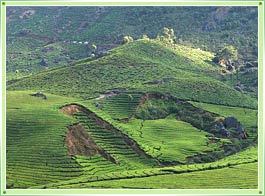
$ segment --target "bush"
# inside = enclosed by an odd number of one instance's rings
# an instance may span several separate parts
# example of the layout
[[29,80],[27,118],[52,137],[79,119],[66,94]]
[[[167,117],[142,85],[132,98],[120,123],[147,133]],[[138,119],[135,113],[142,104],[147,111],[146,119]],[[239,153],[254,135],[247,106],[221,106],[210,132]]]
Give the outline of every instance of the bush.
[[133,41],[133,38],[130,36],[124,36],[123,41],[124,45],[125,44],[129,43]]

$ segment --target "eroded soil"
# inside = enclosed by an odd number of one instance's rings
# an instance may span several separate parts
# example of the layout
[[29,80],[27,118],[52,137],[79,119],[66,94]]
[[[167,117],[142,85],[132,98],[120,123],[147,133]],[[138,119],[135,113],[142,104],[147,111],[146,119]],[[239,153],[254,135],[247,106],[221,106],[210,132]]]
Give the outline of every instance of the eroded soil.
[[90,156],[94,155],[98,153],[104,157],[106,159],[116,164],[116,160],[103,149],[97,145],[93,139],[88,133],[82,125],[83,124],[78,123],[68,128],[68,130],[65,141],[68,149],[68,154],[71,155],[77,155]]
[[[76,104],[68,104],[70,105],[63,106],[61,109],[62,112],[68,115],[72,115],[76,112],[82,112],[86,114],[88,116],[87,117],[96,122],[96,124],[100,126],[100,127],[108,130],[112,132],[117,135],[121,136],[125,143],[139,155],[142,156],[153,159],[155,159],[146,153],[144,150],[142,150],[137,142],[130,138],[112,125],[98,116],[94,113],[86,108],[80,105]],[[115,159],[113,158],[106,152],[102,149],[98,147],[98,146],[94,148],[94,147],[91,149],[91,146],[94,146],[90,144],[88,149],[92,151],[90,152],[93,153],[93,150],[97,149],[97,152],[101,154],[102,156],[111,161],[116,163]],[[157,160],[158,164],[162,164]],[[77,149],[79,148],[78,146]]]

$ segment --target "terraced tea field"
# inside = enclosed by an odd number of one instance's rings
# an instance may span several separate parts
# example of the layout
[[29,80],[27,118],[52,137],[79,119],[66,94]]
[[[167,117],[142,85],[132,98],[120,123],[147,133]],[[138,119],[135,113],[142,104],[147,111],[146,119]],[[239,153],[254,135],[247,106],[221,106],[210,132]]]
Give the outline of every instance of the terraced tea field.
[[8,83],[7,88],[7,141],[7,158],[6,173],[8,189],[48,189],[65,188],[69,189],[90,188],[100,188],[197,189],[218,188],[235,189],[257,189],[258,181],[258,168],[257,143],[258,139],[257,114],[257,99],[247,92],[239,92],[230,83],[219,80],[221,68],[214,65],[211,59],[215,56],[211,53],[178,45],[167,46],[156,40],[140,39],[113,49],[103,57],[82,59],[73,64],[42,72]]
[[[209,133],[203,130],[199,130],[191,125],[183,121],[175,120],[174,113],[162,119],[152,120],[144,120],[133,117],[141,107],[138,105],[141,99],[139,94],[132,99],[129,95],[123,94],[106,99],[101,103],[107,107],[102,110],[92,105],[96,100],[85,103],[88,108],[70,111],[65,109],[68,103],[81,101],[47,94],[47,99],[30,96],[30,91],[12,91],[7,94],[8,99],[7,110],[7,188],[28,188],[32,187],[43,188],[84,188],[88,187],[99,188],[137,188],[141,187],[148,188],[198,188],[204,186],[208,188],[222,188],[230,183],[231,188],[240,188],[248,187],[251,182],[251,188],[256,187],[255,179],[257,171],[257,149],[253,148],[216,162],[201,164],[186,164],[189,158],[204,152],[211,152],[221,148],[221,143],[233,144],[225,139],[221,139],[218,143],[209,144]],[[88,156],[75,154],[69,154],[69,147],[65,142],[66,133],[69,126],[77,123],[80,123],[101,151],[97,150],[96,154]],[[122,111],[129,107],[131,108],[128,113],[123,113],[111,119],[104,119],[100,117],[111,115],[115,111]],[[250,180],[244,184],[241,177],[236,178],[243,167],[248,169],[244,170]],[[214,185],[208,184],[203,178],[208,175],[215,176],[211,179],[219,182]],[[248,122],[242,120],[248,127],[256,123],[250,121]],[[255,110],[248,110],[251,116],[255,114]],[[193,181],[192,185],[187,182],[191,177]],[[119,120],[123,118],[127,119],[126,123]],[[224,115],[226,111],[222,109],[220,113]],[[218,108],[223,106],[215,106],[218,113]],[[235,180],[231,185],[231,178]],[[109,106],[111,102],[116,104]],[[239,108],[235,108],[238,113]],[[178,165],[172,167],[168,165]],[[216,175],[211,174],[216,171]],[[148,180],[148,184],[143,182]],[[193,171],[191,174],[187,173]]]
[[[160,177],[156,176],[140,178],[136,178],[133,180],[121,179],[123,180],[113,180],[101,182],[94,182],[85,184],[81,184],[81,187],[102,188],[124,188],[137,189],[143,187],[150,189],[156,188],[167,189],[176,189],[174,188],[183,189],[199,189],[202,187],[210,189],[225,189],[228,187],[232,189],[238,189],[251,188],[256,189],[258,185],[257,182],[257,177],[258,173],[256,169],[257,167],[257,163],[251,163],[247,164],[239,165],[233,167],[211,170],[196,172],[181,174],[167,174]],[[247,171],[248,175],[242,175],[242,170]],[[65,187],[72,188],[76,186],[62,186],[61,188]]]
[[79,176],[82,172],[81,168],[67,153],[64,143],[64,136],[66,132],[66,127],[74,121],[62,114],[56,109],[56,105],[69,101],[71,99],[50,95],[48,101],[36,98],[28,95],[33,92],[11,92],[7,94],[7,153],[7,185],[12,188],[25,188],[39,184],[43,184],[60,179],[69,179],[75,176]]
[[[94,188],[168,188],[190,188],[194,189],[203,187],[208,188],[227,188],[227,186],[234,188],[257,188],[257,148],[253,147],[239,153],[212,163],[199,164],[181,165],[170,167],[147,169],[142,169],[118,172],[113,172],[106,175],[99,175],[89,179],[85,177],[79,177],[78,180],[71,180],[58,183],[52,183],[46,186],[50,188],[85,188],[89,187]],[[241,173],[243,168],[246,173]],[[39,186],[35,188],[41,188],[44,186]],[[217,183],[212,183],[214,179]],[[213,175],[215,171],[217,175]],[[212,176],[205,177],[210,174]]]

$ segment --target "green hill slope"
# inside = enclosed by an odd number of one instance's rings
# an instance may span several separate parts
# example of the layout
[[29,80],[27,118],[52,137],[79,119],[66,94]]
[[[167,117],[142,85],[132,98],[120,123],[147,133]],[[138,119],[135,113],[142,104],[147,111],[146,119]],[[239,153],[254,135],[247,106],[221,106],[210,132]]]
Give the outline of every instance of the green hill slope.
[[[211,62],[212,53],[194,49],[181,45],[167,47],[157,40],[147,39],[140,39],[115,48],[101,57],[91,57],[80,60],[70,66],[65,66],[45,71],[19,79],[7,85],[7,188],[86,188],[90,187],[127,188],[257,188],[257,147],[258,130],[257,123],[257,100],[245,92],[239,92],[227,81],[219,81],[221,68]],[[242,134],[237,127],[227,127],[229,134],[223,134],[217,127],[217,123],[225,122],[225,118],[234,116],[245,129]],[[218,176],[219,182],[225,184],[214,186],[207,180],[200,180],[206,177],[214,175]],[[243,167],[247,168],[242,176],[239,172]],[[249,177],[249,181],[241,183],[245,176]],[[187,184],[192,176],[195,184]],[[228,176],[234,179],[229,182],[227,175],[236,172]],[[156,181],[164,182],[159,186]],[[146,180],[150,180],[150,184],[146,185]],[[34,92],[40,92],[31,97]],[[209,180],[218,180],[214,177]]]
[[7,86],[8,90],[30,89],[33,90],[45,91],[61,95],[86,98],[95,98],[106,91],[111,90],[116,88],[141,92],[154,92],[169,93],[176,97],[183,99],[234,106],[256,107],[256,101],[247,95],[237,91],[231,87],[217,80],[219,68],[208,63],[211,54],[206,52],[191,50],[186,50],[186,54],[190,54],[188,58],[182,54],[180,50],[175,50],[168,48],[153,40],[138,40],[111,50],[109,55],[93,60],[84,60],[71,67],[64,67],[53,70],[40,73],[20,80]]
[[[246,141],[233,138],[219,138],[219,142],[206,145],[207,141],[211,138],[207,136],[205,131],[199,131],[190,124],[177,120],[171,115],[166,118],[157,120],[145,120],[142,132],[142,136],[138,137],[138,132],[140,119],[132,119],[128,124],[107,118],[108,110],[99,110],[86,101],[58,96],[46,93],[47,99],[30,96],[33,91],[8,91],[7,98],[7,188],[86,188],[90,187],[121,188],[251,188],[257,187],[257,147],[251,147],[245,151],[218,160],[217,154],[206,154],[211,150],[221,150],[220,143],[224,144],[230,140],[243,146]],[[103,152],[89,155],[69,153],[69,132],[77,123],[82,125],[84,130],[96,142],[97,148],[102,148]],[[248,110],[246,119],[243,114],[245,109],[235,107],[232,114],[239,117],[249,131],[251,127],[255,126],[255,122],[248,119],[254,119],[255,111]],[[195,154],[213,156],[215,161],[209,163],[205,160],[201,163],[194,164],[174,162],[175,161],[184,161],[185,157],[197,155]],[[217,114],[224,113],[226,117],[230,109],[224,106],[202,104],[202,107],[206,107],[210,110],[215,110]],[[68,103],[82,103],[87,106],[87,110],[76,110]],[[225,184],[212,185],[211,179],[217,180],[215,177],[205,178],[207,176],[218,176],[218,181]],[[149,156],[144,156],[142,149],[137,149],[137,142],[144,151],[149,153]],[[160,163],[166,163],[170,160],[172,166],[165,165],[161,167]],[[195,184],[187,183],[192,175]],[[83,144],[79,139],[75,138],[81,148]],[[115,161],[109,161],[108,156],[114,157]],[[66,115],[72,113],[72,118]],[[230,144],[231,149],[236,146]],[[150,183],[146,184],[148,178]],[[239,172],[244,168],[244,172]],[[157,181],[162,182],[157,185]],[[247,177],[245,182],[241,183]]]

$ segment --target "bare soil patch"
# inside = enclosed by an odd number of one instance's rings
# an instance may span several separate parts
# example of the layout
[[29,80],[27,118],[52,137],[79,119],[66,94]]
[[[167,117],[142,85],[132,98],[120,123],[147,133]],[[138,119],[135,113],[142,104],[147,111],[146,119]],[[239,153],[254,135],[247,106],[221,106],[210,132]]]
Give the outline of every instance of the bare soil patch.
[[67,145],[68,150],[68,154],[73,155],[77,155],[90,156],[94,155],[98,153],[104,157],[106,159],[116,164],[116,160],[103,149],[97,145],[93,139],[88,133],[82,125],[83,124],[77,123],[79,124],[72,125],[68,130],[65,141]]

